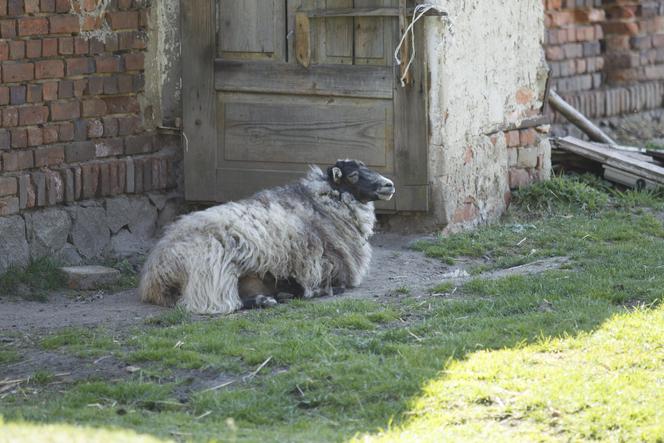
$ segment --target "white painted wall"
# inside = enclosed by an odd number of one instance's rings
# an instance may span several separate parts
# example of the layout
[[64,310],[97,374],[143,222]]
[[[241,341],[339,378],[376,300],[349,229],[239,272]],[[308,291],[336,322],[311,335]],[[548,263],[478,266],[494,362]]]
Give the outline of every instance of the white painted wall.
[[448,20],[430,16],[424,19],[427,57],[430,73],[430,177],[433,190],[433,214],[436,222],[448,224],[453,228],[481,223],[496,217],[504,211],[509,190],[507,151],[502,133],[492,141],[489,135],[534,114],[541,107],[546,83],[546,67],[542,45],[544,30],[542,1],[528,0],[428,0],[450,14]]

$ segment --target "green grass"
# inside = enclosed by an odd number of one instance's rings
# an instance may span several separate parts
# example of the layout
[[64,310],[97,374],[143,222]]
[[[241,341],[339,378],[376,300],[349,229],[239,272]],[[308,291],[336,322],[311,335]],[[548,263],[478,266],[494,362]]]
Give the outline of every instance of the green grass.
[[[366,300],[296,301],[273,309],[234,314],[217,320],[195,321],[177,309],[113,341],[104,331],[67,330],[42,339],[41,346],[52,351],[79,353],[94,347],[110,351],[121,361],[143,368],[119,380],[87,380],[34,395],[10,394],[0,404],[0,415],[29,439],[42,429],[35,424],[70,425],[53,429],[54,435],[68,435],[80,426],[79,436],[102,429],[108,441],[122,441],[118,433],[130,431],[163,439],[241,441],[517,441],[661,441],[664,437],[664,385],[664,309],[660,306],[664,291],[664,226],[653,209],[616,204],[618,197],[596,188],[608,197],[604,206],[576,208],[571,204],[537,206],[545,216],[535,216],[519,206],[504,223],[418,245],[425,253],[448,261],[469,256],[479,258],[475,273],[554,256],[570,257],[569,266],[537,275],[485,280],[481,275],[455,290],[455,297],[439,296],[422,299],[407,295],[382,301]],[[445,281],[431,290],[444,295],[455,288]],[[638,195],[633,201],[649,201]]]
[[13,267],[0,276],[0,294],[12,296],[16,296],[30,300],[41,301],[46,301],[48,292],[66,287],[66,278],[59,269],[59,263],[47,258],[32,261],[26,269]]
[[50,334],[42,338],[39,343],[40,347],[45,350],[65,350],[75,355],[82,357],[94,357],[109,353],[118,348],[116,341],[104,330],[95,328],[73,327],[69,327]]

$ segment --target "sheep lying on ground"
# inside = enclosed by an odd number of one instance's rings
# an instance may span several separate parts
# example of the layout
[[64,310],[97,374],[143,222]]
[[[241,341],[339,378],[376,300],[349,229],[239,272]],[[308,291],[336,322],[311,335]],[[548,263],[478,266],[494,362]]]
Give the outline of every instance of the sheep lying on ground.
[[229,313],[246,306],[267,306],[277,303],[272,297],[280,292],[298,292],[306,298],[322,294],[332,294],[333,287],[357,286],[369,268],[371,249],[368,239],[372,234],[375,221],[373,200],[390,200],[396,189],[391,181],[354,160],[340,160],[325,173],[313,166],[307,176],[293,184],[263,191],[245,200],[224,204],[184,216],[170,226],[150,254],[144,266],[139,287],[141,300],[165,306],[179,305],[194,313]]

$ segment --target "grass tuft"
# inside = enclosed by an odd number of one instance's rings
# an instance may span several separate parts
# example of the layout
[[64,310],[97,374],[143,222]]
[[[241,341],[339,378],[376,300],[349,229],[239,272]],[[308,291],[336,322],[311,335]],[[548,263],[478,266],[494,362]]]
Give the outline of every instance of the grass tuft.
[[0,276],[0,294],[6,294],[12,296],[17,296],[29,300],[46,302],[48,297],[48,291],[63,289],[66,285],[66,278],[59,268],[61,264],[51,259],[47,258],[43,258],[31,262],[26,268],[15,267],[11,267],[7,272]]
[[531,212],[550,213],[559,210],[568,210],[594,212],[606,208],[609,202],[609,194],[590,185],[580,178],[557,176],[548,181],[537,183],[514,192],[514,203]]

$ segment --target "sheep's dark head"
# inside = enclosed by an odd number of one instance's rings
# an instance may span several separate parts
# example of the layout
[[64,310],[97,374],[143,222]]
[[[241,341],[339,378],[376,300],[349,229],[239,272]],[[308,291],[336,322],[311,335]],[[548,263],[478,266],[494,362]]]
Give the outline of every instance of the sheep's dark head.
[[352,194],[357,200],[364,203],[379,200],[390,200],[396,191],[392,181],[365,166],[365,164],[356,160],[338,160],[334,166],[330,166],[327,171],[330,184],[334,189]]

